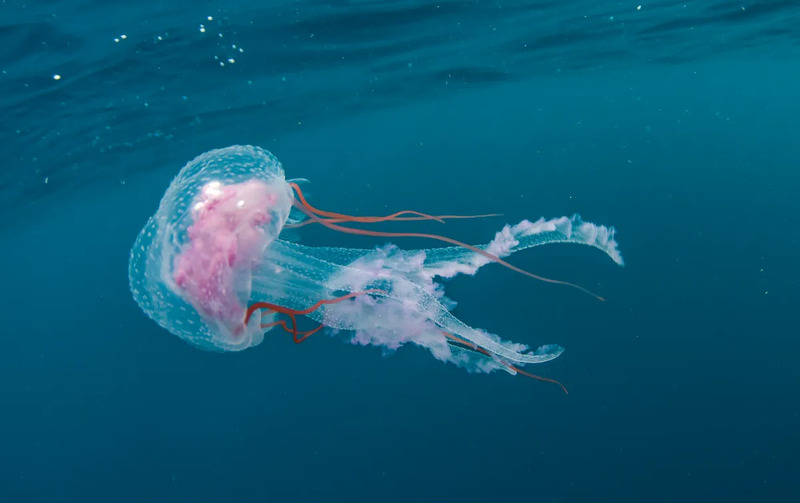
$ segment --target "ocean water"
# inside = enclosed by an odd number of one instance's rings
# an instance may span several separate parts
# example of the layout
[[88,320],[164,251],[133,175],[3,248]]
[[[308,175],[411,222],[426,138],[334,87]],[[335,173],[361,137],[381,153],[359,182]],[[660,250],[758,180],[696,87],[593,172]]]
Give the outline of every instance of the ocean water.
[[[0,404],[0,502],[189,501],[616,501],[800,501],[800,430],[797,250],[800,122],[800,3],[789,1],[645,2],[553,1],[212,2],[5,1],[0,2],[0,275]],[[513,265],[589,288],[607,299],[602,303],[573,289],[536,281],[494,265],[445,283],[448,295],[459,302],[453,313],[469,324],[529,345],[560,343],[567,351],[553,362],[525,368],[564,383],[570,392],[509,373],[470,374],[410,344],[392,353],[321,333],[299,346],[273,330],[258,347],[228,354],[199,351],[159,327],[142,313],[128,292],[127,263],[132,243],[180,167],[205,151],[234,144],[257,144],[278,156],[289,178],[308,178],[307,195],[317,207],[358,215],[384,214],[408,208],[434,214],[503,212],[499,219],[391,223],[385,229],[440,233],[472,243],[485,243],[506,223],[579,213],[588,221],[615,226],[626,267],[619,267],[595,250],[558,244],[513,255]],[[309,225],[287,236],[308,245],[374,247],[386,239],[346,235]],[[394,240],[403,249],[436,246],[425,239]]]

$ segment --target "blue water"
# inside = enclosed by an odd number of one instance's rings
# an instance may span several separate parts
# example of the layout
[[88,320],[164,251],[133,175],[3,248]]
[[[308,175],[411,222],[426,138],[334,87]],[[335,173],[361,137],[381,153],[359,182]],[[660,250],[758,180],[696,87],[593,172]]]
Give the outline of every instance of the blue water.
[[[0,259],[2,331],[0,343],[0,502],[187,501],[743,501],[799,501],[800,431],[797,252],[800,106],[800,3],[792,1],[708,2],[493,2],[154,2],[150,4],[79,1],[0,2]],[[505,222],[581,213],[589,221],[616,226],[625,269],[590,249],[552,246],[513,256],[514,265],[590,288],[608,299],[604,304],[571,289],[537,282],[495,266],[446,284],[461,320],[531,346],[556,342],[567,349],[560,359],[532,370],[564,383],[570,391],[509,374],[469,374],[410,346],[390,355],[323,335],[298,346],[274,333],[259,346],[233,355],[201,352],[161,329],[139,310],[128,291],[127,262],[131,244],[180,166],[204,151],[233,144],[257,144],[281,159],[289,177],[309,178],[309,196],[318,207],[355,214],[380,214],[410,207],[433,214],[504,212],[503,219],[447,223],[448,236],[483,243]],[[293,237],[307,244],[370,247],[383,241],[308,227]],[[443,232],[439,223],[408,223],[418,230]],[[432,246],[428,241],[405,240],[402,247]]]

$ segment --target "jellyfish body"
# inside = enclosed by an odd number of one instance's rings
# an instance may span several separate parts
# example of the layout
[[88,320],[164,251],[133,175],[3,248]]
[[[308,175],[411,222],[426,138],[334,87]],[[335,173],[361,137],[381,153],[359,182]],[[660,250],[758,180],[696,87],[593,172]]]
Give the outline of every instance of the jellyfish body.
[[[406,251],[390,243],[373,249],[311,247],[278,238],[288,222],[297,224],[303,216],[297,207],[325,226],[338,227],[341,220],[321,219],[299,202],[277,159],[261,148],[238,145],[205,153],[185,166],[169,186],[157,210],[140,233],[130,255],[129,276],[132,295],[146,314],[167,330],[201,349],[236,352],[261,343],[265,333],[282,328],[298,334],[296,315],[302,314],[358,345],[376,345],[392,351],[407,343],[427,348],[436,358],[480,373],[501,369],[515,374],[521,365],[547,362],[559,356],[564,349],[551,343],[532,351],[522,344],[505,341],[490,333],[464,324],[450,312],[455,303],[446,297],[440,280],[460,274],[474,275],[479,268],[522,250],[550,243],[574,243],[594,246],[622,266],[613,229],[588,223],[576,216],[507,225],[487,244],[475,247],[459,246]],[[374,222],[383,219],[363,219],[351,221]],[[282,317],[291,316],[290,326]]]

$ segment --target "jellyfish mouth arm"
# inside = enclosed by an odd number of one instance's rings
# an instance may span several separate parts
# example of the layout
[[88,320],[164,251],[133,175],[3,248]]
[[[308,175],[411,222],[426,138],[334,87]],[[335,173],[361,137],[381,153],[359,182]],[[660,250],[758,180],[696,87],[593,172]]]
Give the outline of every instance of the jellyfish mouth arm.
[[[354,292],[375,289],[385,293],[380,302],[364,298],[320,308],[307,316],[335,329],[368,331],[379,325],[396,325],[398,336],[403,325],[412,325],[411,320],[415,317],[432,322],[437,328],[466,340],[508,362],[522,364],[544,363],[558,357],[564,350],[556,345],[544,346],[539,350],[527,353],[527,346],[511,343],[503,343],[498,337],[470,327],[451,314],[442,302],[444,295],[442,288],[431,277],[420,274],[425,254],[418,252],[411,254],[392,246],[367,251],[363,256],[346,265],[339,265],[329,260],[339,258],[331,249],[316,249],[276,240],[264,255],[262,265],[254,273],[252,293],[273,303],[294,308],[304,308],[319,299],[340,296],[335,292]],[[388,335],[379,340],[390,340]]]
[[396,325],[397,333],[405,325],[412,326],[414,319],[429,320],[439,329],[464,339],[509,362],[524,364],[543,363],[558,357],[564,350],[556,345],[544,346],[541,351],[527,352],[527,346],[511,343],[503,343],[498,337],[470,327],[451,314],[440,299],[445,293],[431,278],[417,278],[413,281],[399,271],[406,270],[409,275],[419,268],[422,256],[412,258],[395,247],[368,251],[364,256],[345,267],[306,253],[312,249],[281,241],[273,243],[263,257],[263,263],[254,273],[252,293],[270,302],[295,309],[302,309],[321,299],[341,296],[341,292],[380,291],[369,296],[358,297],[352,301],[323,306],[306,315],[333,328],[345,330],[372,330],[379,325]]
[[[548,220],[542,218],[535,222],[525,220],[515,225],[506,225],[490,243],[476,246],[500,257],[506,257],[514,253],[542,245],[558,243],[571,243],[591,246],[598,249],[607,255],[618,265],[623,266],[624,262],[618,249],[614,228],[583,221],[578,214],[571,217],[561,217]],[[424,265],[426,272],[432,276],[447,278],[460,274],[474,275],[480,267],[493,262],[481,255],[461,247],[445,247],[425,250],[426,258]]]
[[[400,273],[419,270],[424,254],[409,256],[394,246],[370,251],[349,265],[340,265],[306,253],[311,248],[276,240],[263,256],[261,265],[254,270],[253,291],[255,299],[270,299],[251,304],[249,314],[278,314],[289,317],[288,321],[272,317],[261,322],[261,329],[277,328],[292,334],[296,342],[302,342],[308,336],[326,327],[343,334],[354,344],[378,346],[390,352],[408,343],[426,348],[438,359],[476,372],[490,372],[497,369],[539,378],[522,370],[518,366],[547,362],[558,357],[564,350],[556,345],[547,345],[530,352],[525,345],[504,341],[498,337],[465,324],[452,315],[442,301],[444,291],[430,278],[413,281]],[[303,332],[298,331],[296,318],[302,315],[320,323],[317,328]],[[330,249],[325,249],[325,255],[330,256]]]
[[[353,323],[353,325],[344,324],[340,327],[351,330],[367,330],[378,324],[392,324],[414,326],[413,320],[417,318],[430,321],[438,329],[463,339],[506,361],[521,364],[543,363],[556,358],[564,351],[562,347],[555,345],[544,346],[530,353],[525,345],[501,341],[499,337],[471,327],[456,318],[441,301],[445,293],[429,277],[425,283],[422,278],[412,281],[398,271],[405,269],[413,272],[415,265],[399,250],[391,247],[386,250],[378,250],[365,256],[363,260],[355,262],[348,266],[337,266],[336,272],[326,284],[328,290],[360,291],[375,289],[383,292],[380,302],[367,299],[358,299],[352,304],[329,306],[331,315],[339,309],[359,309],[335,317]],[[365,302],[374,302],[371,306],[362,305]]]
[[[578,214],[571,217],[561,217],[548,220],[542,218],[535,222],[525,220],[515,225],[506,225],[490,243],[474,246],[500,257],[506,257],[514,253],[546,244],[565,243],[581,244],[599,249],[620,266],[624,265],[615,237],[616,229],[583,221]],[[432,278],[437,277],[448,278],[461,274],[473,275],[483,266],[494,261],[467,248],[460,246],[453,246],[420,250],[411,250],[403,253],[411,255],[424,251],[425,257],[422,267],[425,276]],[[285,243],[304,254],[321,258],[340,265],[347,265],[375,250],[327,247],[323,248],[309,247],[296,243]]]
[[557,358],[563,353],[564,348],[555,344],[544,345],[531,352],[524,344],[503,341],[498,337],[487,332],[470,327],[454,316],[442,306],[435,321],[438,327],[443,331],[458,337],[505,361],[520,364],[538,364],[548,362]]
[[[370,297],[360,295],[360,291],[350,295],[359,296],[351,302],[325,306],[307,314],[325,325],[355,332],[355,339],[362,344],[379,344],[395,349],[406,342],[412,342],[429,348],[436,355],[431,343],[431,331],[467,346],[501,362],[520,365],[545,363],[560,356],[565,349],[555,344],[544,345],[533,351],[529,351],[526,345],[502,340],[497,336],[469,326],[450,313],[446,307],[420,285],[398,278],[369,283],[362,292],[370,293]],[[362,284],[350,288],[362,288]]]

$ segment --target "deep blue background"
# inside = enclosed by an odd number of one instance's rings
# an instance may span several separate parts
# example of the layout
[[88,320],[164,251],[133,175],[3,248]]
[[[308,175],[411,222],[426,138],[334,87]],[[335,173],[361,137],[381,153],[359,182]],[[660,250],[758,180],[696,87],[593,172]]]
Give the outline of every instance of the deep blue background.
[[[586,2],[313,3],[165,3],[147,7],[72,2],[4,3],[0,6],[0,102],[3,163],[0,173],[0,312],[4,321],[0,346],[0,501],[500,501],[797,501],[800,436],[798,301],[800,74],[796,8],[794,2],[662,2],[650,5]],[[460,303],[455,313],[468,323],[533,346],[554,342],[568,348],[561,359],[533,370],[564,382],[572,393],[566,397],[556,387],[505,374],[470,375],[410,346],[389,356],[322,335],[298,347],[277,335],[240,354],[213,354],[196,350],[159,328],[138,310],[127,289],[129,247],[176,172],[197,154],[236,143],[261,145],[279,156],[289,177],[306,177],[315,206],[356,214],[378,214],[409,207],[430,213],[504,212],[503,220],[447,223],[448,236],[483,243],[506,221],[581,213],[588,221],[617,226],[625,269],[589,249],[554,246],[512,257],[517,266],[588,287],[609,299],[603,304],[570,289],[535,282],[497,267],[447,283],[448,294]],[[304,243],[372,247],[377,241],[308,228],[298,234]],[[432,243],[410,240],[399,245],[424,248]],[[435,224],[408,224],[441,232]]]

